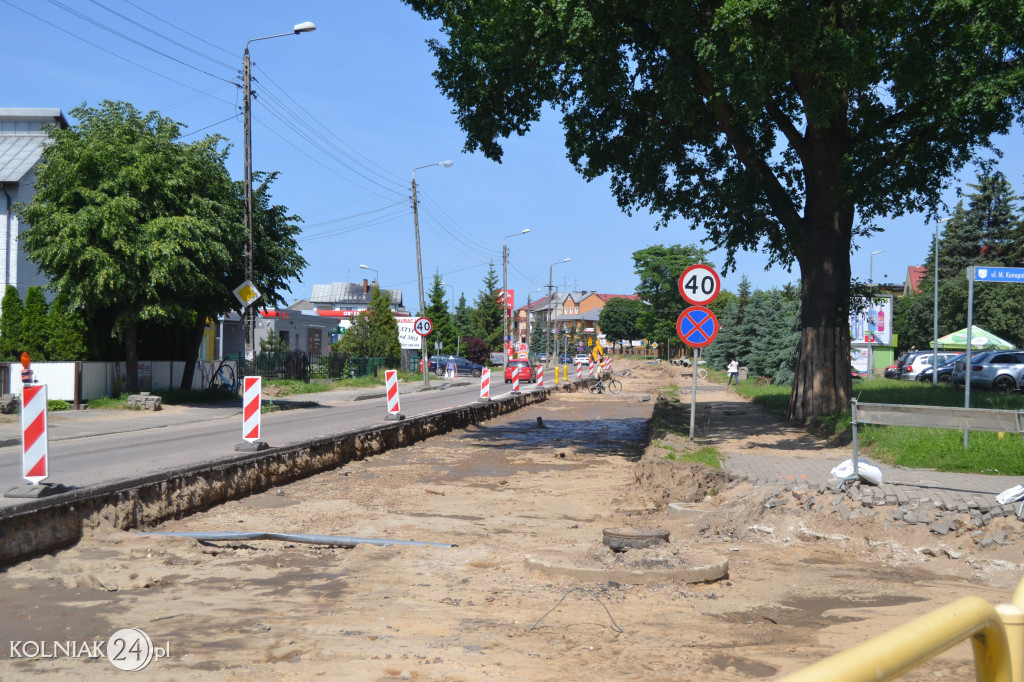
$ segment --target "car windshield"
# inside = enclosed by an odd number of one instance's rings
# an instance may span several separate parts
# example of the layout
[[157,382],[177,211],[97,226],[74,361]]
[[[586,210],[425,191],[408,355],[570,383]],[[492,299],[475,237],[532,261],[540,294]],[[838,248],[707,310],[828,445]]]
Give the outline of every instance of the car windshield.
[[509,366],[516,366],[520,367],[529,366],[528,361],[524,360],[514,360],[509,362]]

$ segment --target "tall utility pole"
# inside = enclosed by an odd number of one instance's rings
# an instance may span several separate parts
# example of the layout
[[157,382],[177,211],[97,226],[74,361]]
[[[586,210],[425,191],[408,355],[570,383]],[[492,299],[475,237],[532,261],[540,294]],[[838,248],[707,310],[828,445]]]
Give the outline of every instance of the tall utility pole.
[[[245,277],[250,287],[254,287],[254,237],[252,195],[252,155],[251,132],[251,67],[249,46],[251,42],[315,31],[317,26],[312,22],[304,22],[294,26],[292,32],[261,37],[249,40],[246,44],[243,57],[243,87],[244,151],[244,214],[246,232],[245,263]],[[245,311],[245,359],[246,365],[255,359],[255,323],[256,299],[249,302]]]
[[[552,264],[549,267],[548,302],[548,317],[547,321],[548,333],[546,338],[545,349],[548,359],[549,364],[551,360],[551,354],[550,350],[552,336],[555,332],[553,327],[552,320],[553,315],[552,276],[553,266],[561,263],[570,262],[570,257],[563,260]],[[556,354],[557,352],[557,343],[556,345]]]
[[[419,307],[418,314],[423,315],[426,309],[425,305],[419,225],[418,224],[418,210],[417,187],[415,175],[416,170],[429,167],[440,166],[447,168],[453,165],[453,161],[447,160],[414,168],[412,174],[412,199],[414,215],[415,239],[418,281],[418,295]],[[423,383],[425,387],[429,387],[428,370],[428,362],[426,336],[421,336],[421,359]]]
[[511,311],[509,306],[507,282],[508,249],[507,242],[508,238],[529,233],[531,229],[527,228],[520,232],[504,236],[502,260],[503,264],[502,299],[502,350],[504,358],[504,363],[507,364],[509,357],[509,343],[510,345],[508,319],[510,315]]
[[[869,280],[870,288],[869,292],[870,300],[868,308],[870,321],[870,314],[874,306],[873,268],[873,257],[885,251],[882,250],[871,252],[869,259]],[[873,348],[875,343],[874,334],[872,333],[868,342],[868,365],[867,378],[872,380],[873,376],[874,366]]]

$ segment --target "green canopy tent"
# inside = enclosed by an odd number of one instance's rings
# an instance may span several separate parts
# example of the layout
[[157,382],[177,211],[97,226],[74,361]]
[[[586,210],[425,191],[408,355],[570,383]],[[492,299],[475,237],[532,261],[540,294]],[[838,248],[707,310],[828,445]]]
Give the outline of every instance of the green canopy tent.
[[[971,342],[972,352],[976,350],[1007,350],[1016,348],[1013,344],[977,326],[971,326]],[[947,350],[966,350],[967,330],[966,328],[939,338],[937,342],[938,349]]]

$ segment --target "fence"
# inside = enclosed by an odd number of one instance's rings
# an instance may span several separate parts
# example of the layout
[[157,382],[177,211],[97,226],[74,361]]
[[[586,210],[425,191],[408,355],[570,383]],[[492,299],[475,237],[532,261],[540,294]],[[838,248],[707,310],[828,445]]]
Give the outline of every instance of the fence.
[[[371,358],[351,356],[347,353],[308,354],[301,351],[292,351],[285,353],[258,353],[247,371],[268,379],[297,379],[308,383],[312,379],[336,379],[371,375],[375,376],[386,367],[384,358]],[[239,367],[245,367],[241,353],[232,357]]]
[[856,476],[859,457],[858,424],[910,426],[996,432],[1019,433],[1024,434],[1024,411],[911,405],[861,403],[851,398],[851,418],[854,472]]

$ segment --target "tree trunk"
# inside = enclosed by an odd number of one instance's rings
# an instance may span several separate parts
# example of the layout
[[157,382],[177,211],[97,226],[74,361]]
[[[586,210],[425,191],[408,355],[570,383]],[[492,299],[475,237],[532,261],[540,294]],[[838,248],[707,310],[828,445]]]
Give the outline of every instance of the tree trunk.
[[139,391],[138,374],[138,352],[137,348],[138,326],[137,321],[133,320],[126,324],[124,331],[124,340],[126,356],[126,389],[129,394],[137,394]]
[[189,350],[186,358],[181,381],[179,389],[184,392],[191,391],[198,354],[202,341],[206,325],[206,317],[199,312],[196,317],[196,322],[190,334],[189,342],[186,347]]
[[850,262],[853,210],[814,211],[809,205],[803,220],[813,222],[804,231],[804,243],[797,249],[801,275],[801,312],[802,330],[797,365],[791,395],[787,409],[787,420],[802,422],[810,417],[823,415],[847,409],[852,391],[849,322],[850,288]]

